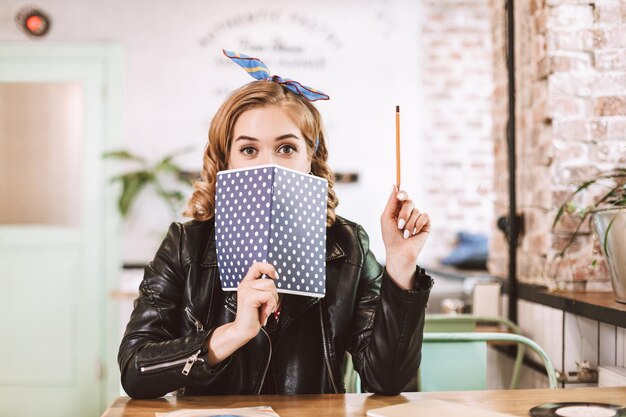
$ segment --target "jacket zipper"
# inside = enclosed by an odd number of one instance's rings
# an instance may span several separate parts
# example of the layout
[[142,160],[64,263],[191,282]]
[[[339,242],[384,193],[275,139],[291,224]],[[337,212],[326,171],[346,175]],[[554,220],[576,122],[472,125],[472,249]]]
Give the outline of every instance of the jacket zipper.
[[328,351],[326,344],[326,339],[323,320],[322,310],[321,305],[323,303],[319,302],[320,321],[322,333],[322,338],[323,348],[326,366],[329,373],[329,378],[333,389],[335,393],[339,393],[339,392],[335,383],[329,356]]
[[261,328],[261,330],[265,335],[266,336],[269,343],[269,352],[267,361],[262,377],[261,382],[257,391],[258,396],[261,392],[268,370],[271,359],[272,353],[272,345],[271,340],[268,334],[264,328]]
[[[202,350],[201,349],[189,357],[180,359],[142,367],[140,369],[141,372],[145,372],[171,367],[182,364],[185,364],[182,371],[182,375],[188,375],[191,369],[196,362],[204,363],[204,359],[198,357]],[[191,311],[190,307],[185,307],[184,311],[185,311],[187,317],[195,326],[198,333],[204,330],[202,323],[199,320],[195,318]]]
[[201,352],[202,350],[200,349],[193,355],[188,358],[182,371],[182,374],[186,376],[188,375],[195,362],[199,360],[198,356]]
[[192,314],[191,310],[188,306],[186,307],[185,308],[185,312],[188,318],[195,326],[198,333],[204,330],[204,328],[201,322]]
[[[269,368],[270,360],[271,362],[272,350],[272,346],[271,339],[268,334],[266,330],[262,327],[261,326],[261,331],[264,333],[267,338],[269,345],[269,352],[262,376],[260,385],[259,386],[257,390],[256,395],[260,394]],[[236,312],[232,310],[228,304],[225,304],[226,309],[232,313],[232,314],[236,315]]]
[[188,375],[191,369],[196,362],[204,363],[204,359],[198,357],[202,350],[202,348],[190,356],[190,357],[146,366],[142,366],[140,369],[141,373],[155,370],[167,368],[183,364],[185,364],[182,371],[183,375]]

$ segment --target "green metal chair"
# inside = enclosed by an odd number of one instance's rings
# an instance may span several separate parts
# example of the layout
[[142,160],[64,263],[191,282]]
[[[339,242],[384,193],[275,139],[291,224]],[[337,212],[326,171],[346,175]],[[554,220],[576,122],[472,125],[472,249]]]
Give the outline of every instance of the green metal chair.
[[[549,358],[541,347],[530,339],[521,335],[521,329],[515,323],[500,317],[486,317],[461,314],[463,315],[427,315],[426,318],[422,351],[422,364],[418,373],[418,385],[416,389],[420,391],[439,391],[478,390],[486,388],[486,349],[486,341],[500,341],[516,343],[518,347],[510,388],[517,388],[526,346],[537,353],[544,363],[548,377],[550,388],[557,388],[557,379],[555,370]],[[358,374],[354,371],[351,359],[348,354],[345,363],[344,382],[347,392],[361,392],[361,383]],[[510,333],[490,332],[475,332],[476,325],[481,322],[497,323],[507,327]]]
[[[424,344],[419,378],[421,391],[444,391],[483,389],[487,387],[483,385],[476,387],[472,380],[485,375],[486,363],[485,358],[485,367],[478,373],[470,373],[466,370],[461,370],[458,366],[469,363],[476,363],[476,361],[465,354],[459,355],[458,351],[453,356],[441,347],[463,344],[473,345],[479,343],[483,345],[489,341],[513,342],[527,347],[539,355],[545,367],[549,382],[549,387],[553,389],[557,388],[557,375],[550,359],[545,352],[537,343],[522,335],[507,333],[487,332],[464,333],[424,333]],[[427,346],[434,343],[438,351],[436,357],[431,356]],[[483,355],[486,359],[486,350]],[[460,374],[465,378],[459,378]],[[453,379],[449,375],[454,375]]]
[[[434,378],[429,378],[425,384],[421,384],[421,379],[418,379],[419,390],[432,391],[437,390],[432,385],[442,385],[437,380],[439,374],[448,375],[455,370],[463,370],[462,375],[472,376],[470,378],[457,380],[457,386],[467,389],[486,389],[486,371],[487,367],[486,358],[486,344],[482,341],[465,342],[461,345],[458,343],[454,345],[433,342],[424,345],[422,354],[433,358],[439,369]],[[470,314],[445,315],[441,314],[426,314],[424,333],[430,333],[475,332],[477,327],[481,323],[493,323],[504,326],[509,333],[522,335],[521,328],[516,324],[505,318],[497,316],[478,316]],[[517,344],[517,352],[510,384],[510,389],[516,389],[518,384],[525,352],[525,344]],[[462,354],[464,359],[472,357],[471,361],[466,360],[462,363],[457,363],[458,354]],[[449,368],[449,372],[442,371],[441,366]],[[429,368],[426,374],[433,375]],[[444,359],[443,364],[439,364]]]
[[352,358],[350,354],[346,352],[344,359],[344,370],[343,379],[345,388],[347,393],[361,393],[361,381],[359,375],[355,370],[353,364]]

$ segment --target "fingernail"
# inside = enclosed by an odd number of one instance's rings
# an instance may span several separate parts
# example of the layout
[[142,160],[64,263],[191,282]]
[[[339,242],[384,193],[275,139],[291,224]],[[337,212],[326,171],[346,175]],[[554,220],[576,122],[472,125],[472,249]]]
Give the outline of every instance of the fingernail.
[[269,316],[267,317],[266,318],[264,322],[263,326],[266,326]]
[[406,223],[407,222],[403,219],[399,219],[398,222],[398,229],[403,229],[403,228]]
[[417,228],[414,228],[413,231],[412,235],[413,234],[414,236],[417,232]]
[[408,238],[410,234],[409,231],[405,229],[403,233],[404,240],[405,239],[407,239]]
[[406,194],[403,192],[399,192],[397,195],[397,199],[400,201],[404,201],[406,198]]
[[275,279],[279,279],[279,277],[278,272],[275,272]]

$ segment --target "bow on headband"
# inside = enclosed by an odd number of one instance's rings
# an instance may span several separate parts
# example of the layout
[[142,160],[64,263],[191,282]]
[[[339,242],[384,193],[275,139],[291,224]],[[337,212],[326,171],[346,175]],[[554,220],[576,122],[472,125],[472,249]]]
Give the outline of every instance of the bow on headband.
[[288,78],[284,78],[276,75],[272,76],[267,67],[261,60],[242,54],[237,53],[230,51],[223,50],[224,54],[240,66],[254,78],[258,80],[266,80],[276,82],[284,86],[295,93],[300,95],[309,101],[324,100],[328,100],[329,96],[315,89],[303,85],[298,82]]

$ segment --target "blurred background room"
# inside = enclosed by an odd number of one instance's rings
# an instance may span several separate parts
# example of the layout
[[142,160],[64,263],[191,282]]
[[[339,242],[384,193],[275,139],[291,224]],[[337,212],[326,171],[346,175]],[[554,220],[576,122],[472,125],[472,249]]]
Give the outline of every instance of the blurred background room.
[[[512,30],[505,0],[387,0],[251,1],[39,0],[35,2],[0,0],[0,392],[0,415],[97,416],[121,394],[116,352],[146,265],[152,258],[172,221],[187,221],[181,214],[200,170],[210,119],[229,92],[252,80],[221,53],[222,48],[261,58],[272,71],[329,93],[331,100],[315,103],[324,119],[339,205],[336,213],[363,225],[370,237],[372,252],[384,263],[379,218],[395,178],[395,105],[402,108],[402,182],[420,210],[429,213],[434,228],[419,261],[436,279],[428,309],[431,314],[467,314],[510,319],[544,348],[559,374],[561,386],[597,385],[602,375],[612,375],[617,384],[626,385],[626,309],[617,274],[626,282],[624,234],[612,240],[623,265],[607,267],[602,238],[588,221],[595,209],[624,205],[624,175],[626,153],[626,0],[517,0]],[[489,348],[487,387],[503,388],[510,377],[514,354],[507,346]],[[548,382],[536,356],[527,355],[519,387],[544,387]],[[612,186],[619,181],[611,198],[598,202],[605,186]],[[486,319],[483,327],[501,330],[495,321]]]

